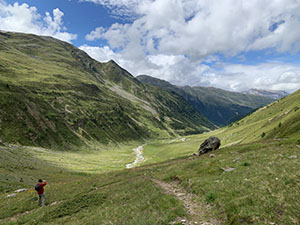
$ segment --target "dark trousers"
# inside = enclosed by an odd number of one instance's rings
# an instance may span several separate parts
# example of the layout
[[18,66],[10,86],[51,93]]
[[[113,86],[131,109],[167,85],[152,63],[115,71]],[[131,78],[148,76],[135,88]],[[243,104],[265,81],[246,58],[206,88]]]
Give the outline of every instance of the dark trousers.
[[40,194],[38,197],[38,205],[41,206],[45,206],[46,200],[46,196],[43,192],[43,194]]

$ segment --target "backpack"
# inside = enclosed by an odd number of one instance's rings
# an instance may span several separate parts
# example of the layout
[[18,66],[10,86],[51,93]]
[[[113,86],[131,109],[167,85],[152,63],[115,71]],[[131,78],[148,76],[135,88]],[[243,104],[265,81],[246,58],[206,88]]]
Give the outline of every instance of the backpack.
[[35,186],[35,190],[38,191],[39,191],[40,187],[40,184],[36,184]]

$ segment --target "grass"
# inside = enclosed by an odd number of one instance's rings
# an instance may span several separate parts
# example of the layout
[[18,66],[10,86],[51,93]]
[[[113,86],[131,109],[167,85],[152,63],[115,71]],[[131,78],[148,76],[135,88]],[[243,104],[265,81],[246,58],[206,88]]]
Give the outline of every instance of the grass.
[[[19,167],[19,171],[15,169],[9,173],[10,169],[15,168],[14,164],[10,163],[3,166],[1,176],[6,176],[8,182],[14,185],[6,185],[6,194],[1,190],[0,201],[0,208],[3,209],[0,213],[0,223],[9,224],[108,224],[166,224],[176,219],[176,217],[185,215],[183,208],[182,203],[171,196],[165,194],[142,172],[138,170],[125,170],[94,175],[90,173],[78,172],[86,169],[84,167],[76,171],[73,167],[71,172],[68,168],[70,166],[63,160],[60,166],[52,162],[53,158],[48,158],[49,162],[42,159],[34,151],[30,151],[26,148],[10,148],[4,147],[2,150],[8,151],[7,158],[0,160],[15,162],[11,157],[16,157],[21,160]],[[48,184],[46,190],[48,206],[44,208],[37,208],[37,196],[33,188],[35,181],[40,177],[47,180]],[[30,188],[25,192],[19,193],[16,197],[8,198],[5,197],[8,193],[22,187]],[[27,211],[30,213],[19,216],[15,222],[5,218]],[[23,177],[23,182],[18,181],[12,182],[13,177]],[[27,166],[32,166],[30,171],[26,170]],[[81,164],[88,163],[82,159]],[[8,155],[13,150],[15,154]],[[56,202],[55,206],[49,204]]]
[[[1,78],[1,115],[0,168],[0,224],[168,224],[180,217],[188,217],[181,202],[172,196],[166,194],[150,180],[154,178],[169,182],[175,179],[180,181],[182,186],[195,195],[195,200],[206,204],[210,210],[208,216],[215,216],[225,224],[300,224],[300,202],[298,197],[300,193],[299,148],[295,145],[300,145],[300,114],[299,105],[300,91],[259,110],[241,120],[221,129],[199,135],[193,135],[179,138],[174,141],[168,139],[172,130],[172,113],[166,112],[160,119],[166,121],[162,123],[153,120],[153,114],[149,112],[137,118],[128,111],[122,114],[124,108],[136,108],[138,103],[131,103],[127,101],[115,102],[116,96],[105,89],[110,100],[97,101],[93,93],[96,77],[90,79],[90,74],[83,71],[94,69],[85,58],[75,54],[76,61],[62,54],[58,59],[55,53],[66,47],[61,42],[54,48],[54,52],[46,56],[58,65],[52,69],[61,71],[54,76],[48,76],[49,70],[37,77],[44,81],[36,93],[30,93],[27,85],[36,85],[36,77],[28,77],[24,80],[24,74],[35,73],[43,63],[39,64],[36,60],[45,56],[45,52],[17,45],[14,49],[1,58],[0,70],[7,70]],[[204,155],[200,157],[191,156],[205,139],[212,135],[218,136],[222,142],[221,149],[214,152],[215,158]],[[134,85],[130,86],[128,74],[119,68],[108,64],[101,68],[110,73],[118,71],[127,78],[122,79],[116,75],[110,78],[112,82],[121,83],[131,93],[142,91]],[[48,206],[43,208],[37,208],[37,196],[33,188],[39,178],[46,179],[48,183],[46,190]],[[143,166],[125,170],[126,164],[134,161],[135,157],[132,148],[148,142],[144,149],[145,162]],[[143,125],[157,130],[156,135],[161,135],[167,139],[161,140],[146,141],[149,134],[133,143],[127,135],[136,135],[143,131]],[[67,79],[63,84],[67,86],[62,90],[60,85],[55,79],[67,77],[69,69],[74,68],[74,62],[81,63],[77,68],[80,74],[71,74],[70,78],[75,80],[84,77],[86,83],[81,81],[72,86]],[[53,146],[58,141],[63,144],[60,152],[46,148],[21,146],[32,137],[30,144],[38,146],[43,144]],[[26,192],[17,193],[15,197],[7,198],[8,194],[20,188],[28,188]],[[26,51],[26,56],[11,60],[17,51]],[[6,65],[21,64],[17,72]],[[125,139],[127,144],[112,144],[112,138],[120,142]],[[76,94],[83,90],[87,90],[89,94],[84,97]],[[21,36],[8,41],[20,43]],[[127,127],[131,132],[125,129],[121,122],[130,123]],[[8,145],[7,138],[14,143],[21,142],[17,145]],[[29,57],[27,62],[37,67],[28,67],[24,61]],[[97,139],[108,140],[98,146]],[[43,40],[35,36],[29,36],[39,42]],[[105,133],[98,130],[100,126],[105,127]],[[76,140],[84,141],[83,148]],[[22,81],[25,85],[21,87],[16,84]],[[163,101],[168,107],[173,102]],[[101,113],[91,109],[102,108]],[[51,91],[42,91],[49,86]],[[86,125],[76,127],[80,122]],[[183,129],[177,123],[173,126]],[[71,145],[75,151],[68,151]],[[235,169],[226,173],[227,168]],[[87,85],[82,87],[78,84],[83,83]],[[9,82],[14,75],[14,82]],[[67,65],[64,70],[61,64]],[[71,100],[75,95],[77,100]],[[84,114],[79,109],[85,109]],[[144,111],[138,108],[139,113]]]
[[[182,138],[151,141],[144,147],[145,162],[143,166],[125,170],[125,164],[133,161],[135,157],[132,149],[143,143],[133,142],[128,145],[98,147],[98,151],[83,150],[75,152],[59,152],[47,149],[17,146],[2,146],[0,157],[1,192],[0,197],[0,222],[4,224],[162,224],[168,224],[179,217],[188,216],[183,207],[182,202],[165,193],[150,180],[154,178],[169,182],[175,179],[180,181],[182,186],[195,195],[196,200],[209,206],[209,216],[215,216],[225,224],[300,224],[300,203],[297,199],[300,194],[300,173],[298,169],[300,155],[299,148],[295,145],[300,145],[299,134],[299,110],[297,110],[299,91],[292,95],[251,115],[232,125],[212,132]],[[222,141],[222,148],[214,152],[215,158],[204,155],[198,158],[190,155],[198,150],[201,141],[212,135],[217,135]],[[46,179],[49,183],[46,188],[49,206],[38,209],[34,185],[39,178]],[[11,198],[5,198],[15,190],[24,187],[30,189]],[[30,213],[20,215],[13,220],[9,218],[27,211]],[[231,172],[226,172],[227,168],[234,168]],[[261,132],[265,132],[265,136],[261,137]]]
[[[292,199],[298,199],[300,182],[299,182],[300,174],[298,170],[299,156],[300,158],[299,150],[293,145],[281,143],[264,143],[250,144],[225,148],[215,153],[216,157],[212,158],[205,156],[200,158],[186,159],[181,161],[177,160],[171,163],[165,163],[161,166],[157,166],[157,170],[153,174],[161,179],[170,180],[174,177],[179,178],[185,187],[202,198],[202,201],[212,204],[217,208],[220,216],[226,224],[268,224],[272,222],[276,224],[295,224],[299,223],[300,215],[299,207],[300,202]],[[231,172],[224,172],[222,168],[236,168]]]
[[127,143],[131,141],[140,141],[162,137],[168,138],[178,134],[189,134],[203,132],[216,127],[198,112],[188,103],[176,94],[143,85],[130,74],[112,61],[105,63],[96,62],[84,52],[67,43],[48,37],[40,37],[35,35],[15,33],[6,33],[0,32],[0,91],[0,135],[2,140],[10,143],[34,146],[41,146],[47,148],[63,150],[75,150],[82,147],[86,148],[96,142],[105,145],[110,144]]
[[51,162],[55,166],[62,166],[70,171],[78,172],[91,173],[102,173],[117,170],[121,170],[125,168],[126,164],[130,163],[134,161],[136,156],[132,149],[140,145],[137,141],[128,145],[121,145],[117,147],[107,147],[109,146],[99,148],[95,147],[96,150],[91,150],[85,149],[78,152],[62,152],[39,148],[28,148],[28,151],[38,159]]
[[[167,224],[178,217],[186,215],[181,202],[166,194],[149,179],[152,177],[169,182],[174,179],[180,180],[182,185],[197,196],[197,200],[212,207],[210,216],[215,215],[225,224],[295,224],[300,223],[300,201],[297,201],[300,191],[300,174],[298,167],[300,156],[299,149],[288,140],[274,141],[269,141],[226,147],[215,152],[215,157],[211,158],[207,155],[199,157],[184,157],[125,170],[120,169],[113,172],[98,168],[94,171],[90,171],[86,166],[92,166],[85,158],[85,154],[73,153],[78,155],[74,160],[80,161],[81,166],[70,167],[68,157],[62,157],[59,165],[55,161],[55,156],[49,157],[53,152],[39,152],[44,155],[44,159],[33,150],[27,151],[27,148],[14,149],[18,152],[9,156],[4,160],[14,161],[10,158],[18,156],[21,161],[18,168],[12,163],[3,166],[1,176],[12,168],[11,174],[8,174],[7,178],[16,177],[14,185],[6,187],[7,193],[2,192],[0,196],[1,219],[4,224],[95,224]],[[49,184],[46,188],[48,203],[58,202],[57,204],[43,208],[37,208],[37,198],[34,189],[34,182],[40,177],[47,179]],[[28,192],[19,193],[16,197],[10,198],[4,197],[12,191],[22,187],[30,188]],[[30,213],[19,216],[15,222],[9,222],[6,218],[25,211],[30,211]],[[236,168],[230,172],[224,172],[222,168]],[[23,177],[24,182],[18,184],[19,176]],[[187,146],[189,142],[183,142]],[[25,168],[32,166],[30,170]]]

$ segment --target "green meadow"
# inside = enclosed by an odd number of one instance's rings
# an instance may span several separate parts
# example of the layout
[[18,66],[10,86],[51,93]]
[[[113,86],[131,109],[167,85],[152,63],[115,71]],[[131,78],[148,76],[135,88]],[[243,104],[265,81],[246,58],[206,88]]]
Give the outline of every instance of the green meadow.
[[[300,220],[300,181],[299,162],[300,156],[299,113],[298,109],[300,90],[290,96],[255,112],[240,121],[218,130],[204,134],[160,140],[148,141],[143,151],[144,161],[132,169],[125,169],[126,164],[136,160],[133,148],[146,143],[142,142],[133,142],[127,145],[111,146],[101,146],[94,150],[82,149],[75,152],[67,151],[63,152],[41,148],[16,146],[2,146],[0,157],[1,168],[0,223],[5,224],[170,224],[178,218],[187,218],[194,220],[183,207],[183,203],[172,195],[167,194],[153,182],[152,177],[168,183],[177,180],[183,188],[194,195],[195,201],[206,206],[206,218],[215,218],[225,224],[299,224]],[[208,154],[201,156],[192,156],[197,150],[202,141],[212,135],[218,136],[222,142],[221,148],[214,152],[215,156],[211,158]],[[49,183],[46,188],[48,207],[37,208],[37,196],[33,188],[38,178],[46,179]],[[20,188],[28,188],[26,192],[17,193],[15,197],[7,198],[8,194]]]
[[[299,168],[300,150],[300,91],[268,105],[225,127],[213,131],[195,135],[187,135],[215,128],[209,121],[197,114],[178,97],[168,92],[158,93],[155,88],[148,88],[147,93],[143,93],[140,84],[112,62],[100,65],[68,44],[58,43],[53,39],[30,36],[25,44],[22,35],[15,34],[14,38],[5,37],[14,34],[2,34],[2,41],[11,45],[2,45],[0,72],[6,75],[0,83],[0,110],[5,109],[1,117],[0,142],[0,224],[107,224],[128,225],[181,224],[180,217],[201,224],[197,217],[189,213],[183,202],[173,195],[167,193],[153,181],[155,179],[169,184],[174,182],[193,196],[195,202],[203,207],[204,220],[214,219],[222,224],[300,224],[300,172]],[[194,156],[202,142],[211,135],[221,138],[221,148],[210,155]],[[40,178],[47,180],[48,184],[45,189],[47,197],[47,207],[37,207],[37,195],[33,187]],[[133,149],[145,144],[142,151],[145,160],[126,170],[126,165],[135,161],[136,155]],[[52,71],[41,73],[49,62],[53,63]],[[106,73],[104,78],[95,75],[95,71]],[[38,84],[42,85],[35,92],[30,89]],[[139,100],[131,99],[134,94],[142,96]],[[20,188],[26,188],[25,192],[15,193]],[[115,88],[124,87],[118,95]],[[44,43],[49,43],[38,51],[38,47]],[[36,74],[36,78],[23,75]],[[179,110],[186,107],[184,112]]]

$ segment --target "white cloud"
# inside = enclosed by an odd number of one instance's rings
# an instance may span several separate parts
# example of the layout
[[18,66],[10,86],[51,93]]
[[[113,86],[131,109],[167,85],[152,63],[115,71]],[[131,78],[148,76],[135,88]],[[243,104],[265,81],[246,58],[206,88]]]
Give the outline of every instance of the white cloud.
[[[274,1],[264,0],[239,1],[233,0],[140,0],[82,0],[96,3],[115,10],[122,15],[122,9],[134,16],[132,22],[123,24],[114,24],[108,28],[99,27],[85,37],[90,40],[103,39],[108,42],[110,50],[118,63],[135,75],[146,74],[167,80],[180,85],[209,85],[237,91],[254,87],[268,89],[275,89],[282,88],[288,91],[292,91],[300,87],[299,82],[289,82],[290,76],[284,80],[279,78],[289,71],[299,77],[299,67],[282,63],[267,63],[261,62],[254,66],[224,64],[217,55],[223,55],[227,57],[237,56],[241,61],[246,62],[245,53],[249,51],[270,50],[281,53],[286,52],[296,53],[300,51],[300,0],[278,0]],[[94,49],[96,57],[104,54],[98,49]],[[202,63],[215,64],[214,69]],[[84,46],[88,53],[93,51]]]
[[205,57],[216,52],[228,55],[235,55],[241,51],[254,50],[259,50],[269,48],[274,48],[278,51],[282,52],[287,51],[300,51],[300,3],[296,0],[279,0],[272,2],[265,0],[242,1],[228,0],[204,0],[200,1],[196,0],[171,0],[141,1],[129,0],[125,1],[115,0],[90,0],[90,1],[107,6],[116,7],[128,7],[139,16],[133,23],[115,26],[114,25],[99,37],[109,40],[120,34],[125,38],[129,39],[128,44],[130,44],[130,35],[135,29],[139,41],[135,44],[142,45],[149,51],[153,51],[150,44],[150,48],[144,44],[152,41],[155,43],[157,52],[165,54],[187,54],[194,58]]
[[91,33],[86,35],[85,38],[89,41],[91,41],[99,39],[103,37],[103,32],[104,34],[105,29],[101,27],[97,27],[94,31],[91,31]]
[[62,18],[64,13],[57,8],[53,10],[53,16],[47,11],[44,17],[39,14],[36,7],[31,7],[27,4],[20,4],[16,2],[13,5],[7,4],[3,1],[0,1],[0,28],[1,30],[17,32],[30,33],[41,35],[45,35],[54,37],[59,39],[65,41],[69,42],[77,38],[77,34],[72,34],[67,32],[65,27],[64,27]]
[[[128,59],[119,53],[116,53],[107,46],[103,47],[93,47],[86,45],[79,47],[92,57],[99,61],[109,61],[111,58],[124,68],[135,75],[146,74],[158,78],[166,80],[174,84],[182,86],[186,85],[195,86],[212,86],[233,91],[242,91],[254,88],[276,90],[283,90],[292,92],[300,88],[300,65],[295,65],[278,62],[268,62],[255,65],[232,64],[220,62],[220,67],[217,69],[202,63],[200,61],[196,62],[190,60],[186,57],[182,56],[156,55],[150,55],[135,61]],[[218,62],[218,57],[210,57],[204,62]]]
[[200,85],[203,83],[209,84],[209,86],[214,86],[229,90],[238,91],[246,90],[250,88],[266,89],[275,90],[285,90],[289,92],[292,92],[300,88],[300,65],[294,65],[278,62],[268,62],[255,65],[229,64],[225,64],[222,71],[218,71],[211,69],[205,72],[201,77],[199,84]]
[[111,14],[116,17],[123,17],[130,18],[135,17],[136,14],[138,10],[139,5],[143,3],[144,2],[151,2],[151,0],[78,0],[81,2],[93,2],[93,3],[101,5],[109,9]]

